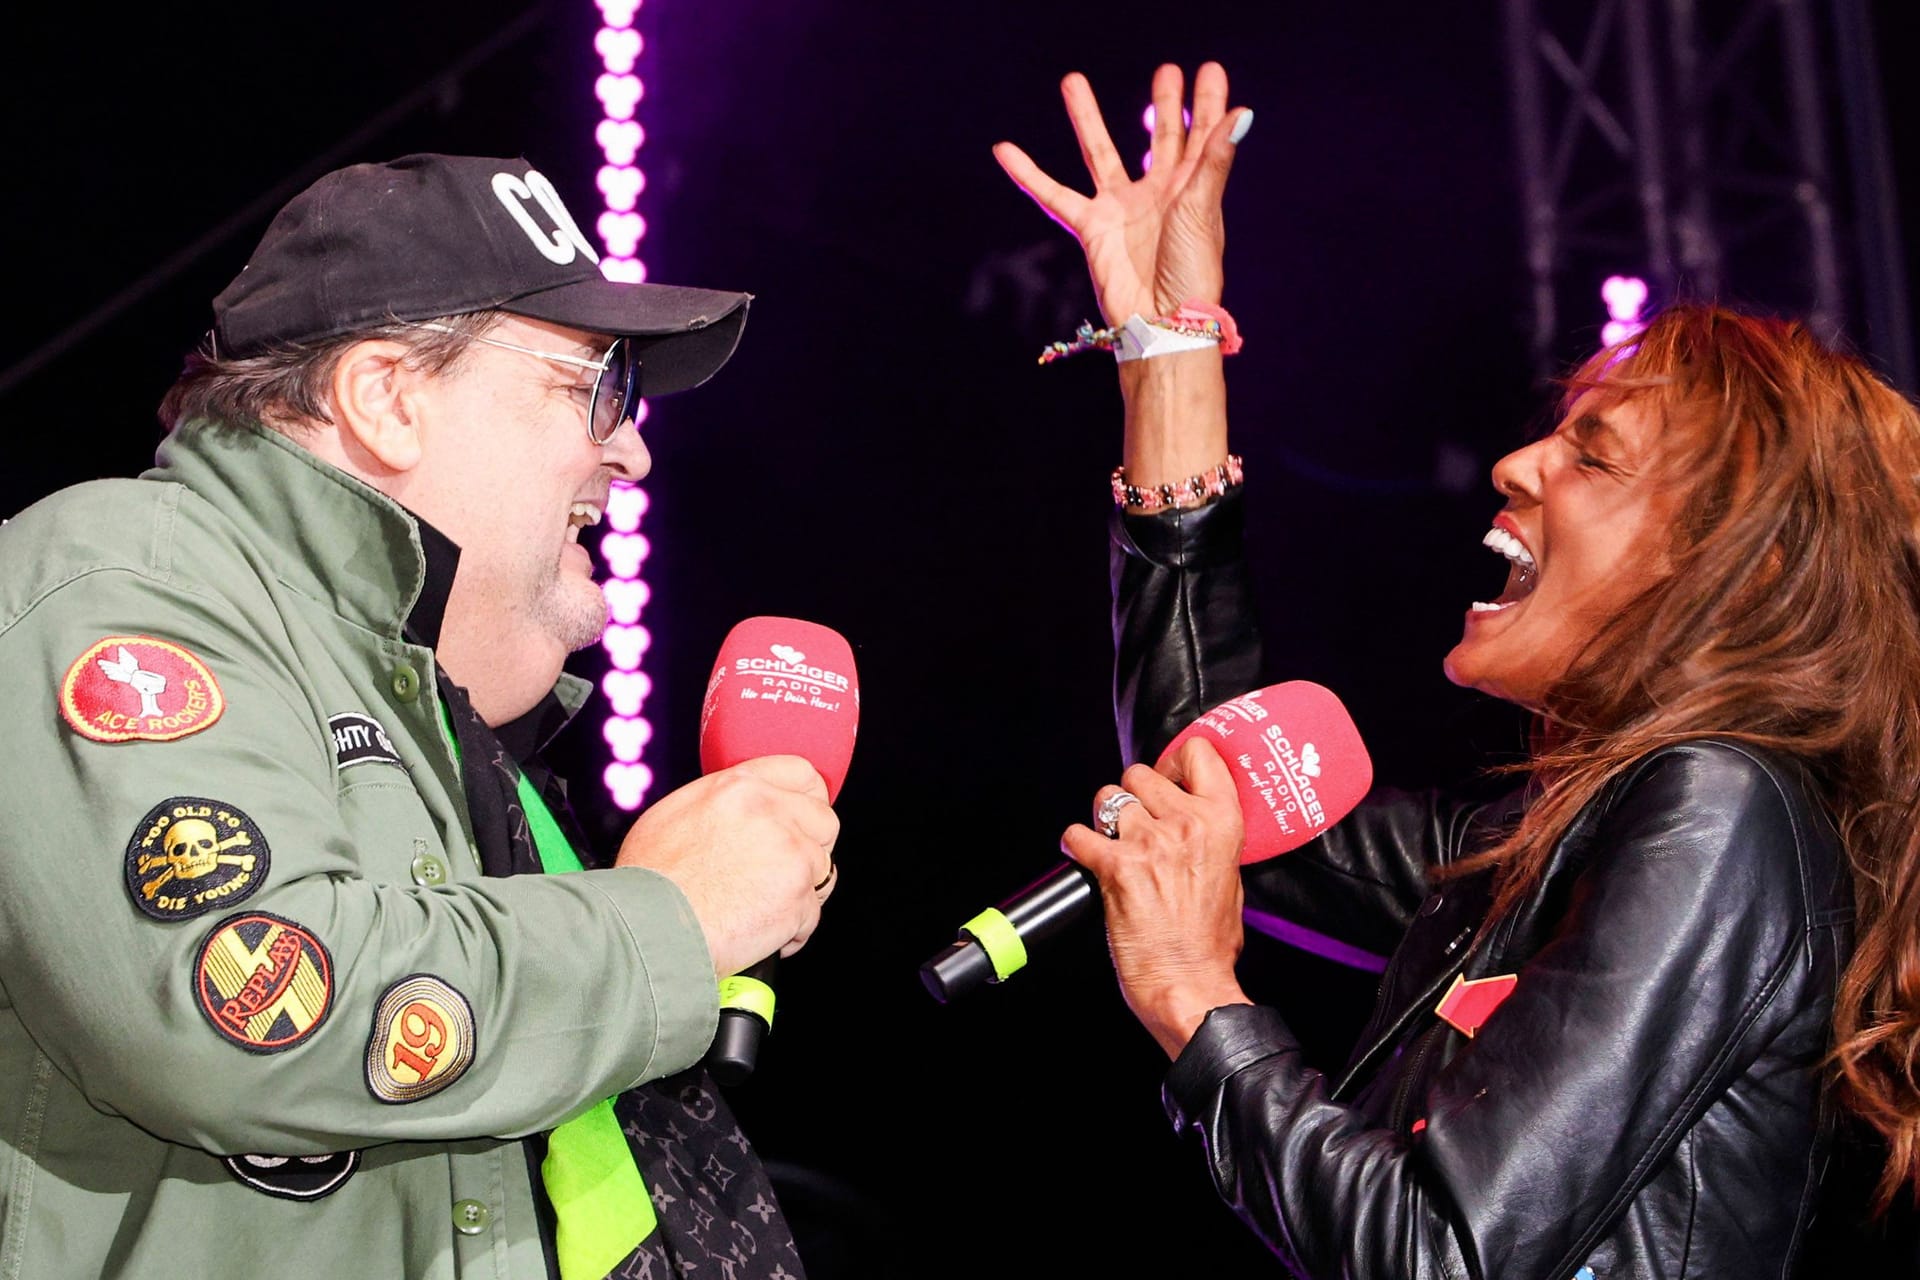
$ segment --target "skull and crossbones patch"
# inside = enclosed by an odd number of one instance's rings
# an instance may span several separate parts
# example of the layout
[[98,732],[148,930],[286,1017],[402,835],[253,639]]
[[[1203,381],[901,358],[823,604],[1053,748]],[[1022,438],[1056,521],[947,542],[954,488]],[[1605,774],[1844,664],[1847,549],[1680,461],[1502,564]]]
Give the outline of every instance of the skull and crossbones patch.
[[177,796],[155,805],[141,820],[125,851],[125,881],[134,906],[155,920],[170,921],[190,919],[222,906],[232,906],[253,894],[266,879],[271,858],[268,844],[258,825],[236,806],[203,797]]
[[207,664],[184,647],[147,636],[119,635],[99,639],[71,664],[61,682],[59,713],[71,728],[88,738],[101,743],[174,740],[210,727],[225,711],[224,697]]

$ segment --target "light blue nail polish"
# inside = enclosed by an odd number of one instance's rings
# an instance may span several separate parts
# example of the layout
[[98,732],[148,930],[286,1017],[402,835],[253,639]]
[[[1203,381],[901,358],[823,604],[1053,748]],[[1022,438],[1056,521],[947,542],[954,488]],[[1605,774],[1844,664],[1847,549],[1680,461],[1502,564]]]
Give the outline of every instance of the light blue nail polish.
[[1254,112],[1250,109],[1243,109],[1231,129],[1229,135],[1229,141],[1237,145],[1246,135],[1252,126]]

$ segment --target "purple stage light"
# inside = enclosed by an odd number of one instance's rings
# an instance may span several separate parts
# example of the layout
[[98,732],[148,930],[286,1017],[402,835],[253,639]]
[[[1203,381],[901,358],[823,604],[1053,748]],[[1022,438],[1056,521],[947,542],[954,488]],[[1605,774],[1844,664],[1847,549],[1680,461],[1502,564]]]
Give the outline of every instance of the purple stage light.
[[607,118],[618,120],[627,120],[633,117],[637,104],[643,95],[643,84],[637,76],[608,73],[601,75],[596,82],[595,93],[604,108]]
[[[1150,103],[1143,111],[1142,123],[1150,135],[1154,128],[1157,116],[1155,107]],[[1150,151],[1143,156],[1141,170],[1143,174],[1150,172],[1152,165],[1152,156]],[[1182,112],[1183,125],[1190,129],[1192,121],[1191,110],[1183,107]]]
[[635,578],[639,576],[640,567],[650,550],[650,544],[644,534],[610,531],[603,535],[600,544],[601,557],[615,578]]
[[623,167],[632,166],[639,148],[645,141],[644,129],[636,120],[602,119],[595,132],[595,139],[610,166]]
[[646,720],[633,718],[611,717],[603,725],[603,737],[612,749],[615,760],[626,763],[638,762],[642,750],[651,737],[651,726]]
[[602,642],[612,661],[615,668],[629,671],[637,669],[645,652],[650,646],[651,636],[643,625],[610,623],[603,634]]
[[1610,318],[1602,331],[1603,346],[1613,346],[1644,328],[1643,310],[1649,296],[1649,287],[1642,278],[1616,275],[1608,277],[1601,287],[1601,296]]
[[639,169],[630,165],[620,166],[609,164],[601,168],[596,175],[596,184],[609,210],[636,217],[632,212],[645,185],[644,176]]
[[644,763],[625,763],[617,761],[608,765],[603,772],[603,781],[616,806],[629,811],[639,809],[653,780],[652,772]]
[[609,25],[602,28],[595,37],[594,46],[608,72],[623,75],[631,72],[643,46],[641,36],[630,27],[617,27]]
[[602,683],[602,688],[612,706],[616,716],[637,717],[640,709],[651,690],[651,679],[642,671],[626,671],[615,669],[607,674]]
[[637,624],[641,612],[650,598],[650,592],[646,583],[637,579],[610,579],[604,584],[603,592],[608,602],[610,622],[626,624]]
[[607,253],[618,258],[632,258],[637,253],[638,243],[645,233],[646,225],[640,214],[633,212],[614,212],[611,208],[599,217],[596,228],[601,237]]
[[[652,682],[640,667],[651,638],[640,619],[651,593],[639,574],[650,545],[639,529],[648,504],[645,492],[633,484],[619,483],[612,488],[604,515],[607,527],[598,547],[609,576],[602,586],[611,619],[601,640],[613,666],[601,682],[612,711],[601,730],[614,758],[602,775],[613,804],[629,812],[641,808],[654,777],[642,757],[653,730],[641,713]],[[595,225],[604,249],[600,270],[610,280],[640,283],[647,274],[637,252],[647,224],[635,208],[646,181],[636,162],[646,137],[643,126],[633,118],[645,88],[635,68],[647,45],[634,23],[642,0],[595,0],[604,21],[593,41],[603,69],[593,87],[604,113],[593,135],[605,161],[595,178],[605,206]],[[643,399],[635,409],[635,426],[645,422],[649,407]]]
[[[645,492],[636,486],[622,486],[610,495],[604,517],[611,529],[624,533],[635,532],[650,503]],[[644,413],[636,413],[636,422],[644,421]]]
[[1244,924],[1291,946],[1315,954],[1339,964],[1369,972],[1380,973],[1387,968],[1387,958],[1332,938],[1281,917],[1248,907],[1243,913]]

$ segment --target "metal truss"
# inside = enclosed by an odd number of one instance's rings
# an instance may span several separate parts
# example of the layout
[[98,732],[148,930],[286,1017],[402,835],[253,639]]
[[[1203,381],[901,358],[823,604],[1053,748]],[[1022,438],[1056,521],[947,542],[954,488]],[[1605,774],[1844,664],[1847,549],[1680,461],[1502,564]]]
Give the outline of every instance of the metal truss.
[[1825,339],[1850,344],[1907,391],[1914,388],[1911,324],[1884,114],[1865,0],[1505,0],[1507,52],[1519,159],[1531,311],[1530,349],[1538,375],[1547,377],[1596,344],[1604,319],[1599,287],[1610,274],[1638,275],[1647,281],[1654,305],[1678,298],[1711,298],[1803,317]]

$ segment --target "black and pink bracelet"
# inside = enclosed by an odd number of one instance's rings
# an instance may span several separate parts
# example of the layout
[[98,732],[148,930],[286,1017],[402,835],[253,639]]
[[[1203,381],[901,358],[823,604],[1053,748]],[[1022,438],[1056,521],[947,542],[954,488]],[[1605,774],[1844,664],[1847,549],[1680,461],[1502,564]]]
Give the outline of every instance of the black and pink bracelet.
[[1115,504],[1149,514],[1168,509],[1190,509],[1204,505],[1242,484],[1244,479],[1242,457],[1230,453],[1223,462],[1206,472],[1191,476],[1182,481],[1154,486],[1140,487],[1127,482],[1124,476],[1124,466],[1116,467],[1111,474],[1111,488]]

